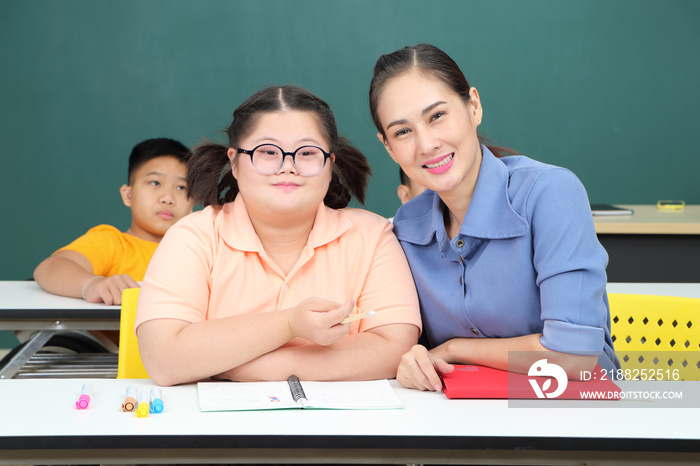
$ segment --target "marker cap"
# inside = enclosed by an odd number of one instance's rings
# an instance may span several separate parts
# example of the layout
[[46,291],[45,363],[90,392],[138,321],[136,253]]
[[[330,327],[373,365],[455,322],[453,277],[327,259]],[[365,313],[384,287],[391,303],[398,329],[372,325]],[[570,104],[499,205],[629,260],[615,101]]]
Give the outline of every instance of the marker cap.
[[160,413],[163,411],[164,407],[163,400],[158,398],[152,400],[151,407],[153,413]]
[[122,405],[122,410],[126,412],[130,412],[134,410],[136,406],[136,399],[138,395],[138,391],[135,385],[128,385],[126,392],[126,397]]
[[132,397],[127,397],[124,401],[122,405],[122,410],[126,412],[130,412],[134,410],[136,405],[136,400]]
[[149,407],[148,403],[143,402],[145,403],[140,403],[136,409],[136,413],[137,417],[144,417],[148,416],[149,412]]
[[150,410],[148,400],[148,392],[141,390],[138,394],[138,404],[136,408],[136,413],[137,417],[144,417],[148,416]]
[[76,402],[76,409],[85,409],[89,406],[90,400],[90,396],[92,392],[92,384],[88,383],[82,384],[81,394],[79,398]]
[[151,411],[154,413],[161,413],[165,407],[163,402],[161,389],[158,387],[153,387],[150,394],[151,396]]
[[90,396],[85,394],[84,394],[79,397],[78,401],[76,401],[76,408],[79,409],[85,409],[89,406],[90,400]]

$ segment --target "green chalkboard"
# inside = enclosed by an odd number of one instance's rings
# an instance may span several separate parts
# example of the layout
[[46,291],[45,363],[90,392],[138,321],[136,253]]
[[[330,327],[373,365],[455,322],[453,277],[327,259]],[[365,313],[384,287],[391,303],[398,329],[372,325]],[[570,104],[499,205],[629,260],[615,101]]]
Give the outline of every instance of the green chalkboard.
[[368,111],[367,91],[373,65],[380,54],[420,42],[434,43],[453,56],[480,92],[485,110],[483,132],[494,140],[543,161],[569,167],[585,182],[592,203],[654,203],[659,199],[683,199],[688,203],[700,203],[700,158],[694,151],[700,88],[699,29],[700,1],[646,0],[442,0],[198,0],[4,0],[0,5],[0,140],[2,144],[2,220],[0,224],[0,280],[28,279],[39,261],[92,226],[104,222],[127,228],[130,213],[121,203],[117,188],[125,182],[127,154],[135,143],[150,137],[170,136],[192,146],[203,138],[218,138],[238,103],[255,91],[269,84],[294,84],[308,88],[332,104],[342,133],[369,155],[374,171],[366,207],[388,217],[400,206],[396,195],[397,169],[377,140]]

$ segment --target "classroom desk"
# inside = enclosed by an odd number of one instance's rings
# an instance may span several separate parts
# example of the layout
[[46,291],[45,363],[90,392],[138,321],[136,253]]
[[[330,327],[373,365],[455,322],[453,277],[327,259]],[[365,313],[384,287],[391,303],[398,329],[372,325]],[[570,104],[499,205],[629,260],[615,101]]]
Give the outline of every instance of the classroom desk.
[[[82,412],[73,408],[85,379],[0,380],[0,464],[257,463],[492,464],[700,464],[700,382],[656,383],[656,388],[682,389],[686,408],[662,407],[669,401],[596,401],[538,400],[535,408],[510,406],[507,400],[447,400],[443,394],[406,390],[391,382],[406,409],[381,411],[341,411],[307,410],[199,413],[195,385],[162,388],[166,412],[140,419],[119,409],[128,384],[146,388],[154,385],[151,380],[94,379],[91,406]],[[700,297],[700,283],[672,284],[609,283],[608,292]]]
[[606,289],[608,293],[637,294],[665,296],[670,296],[694,298],[700,298],[700,283],[608,283]]
[[598,238],[609,254],[610,260],[607,271],[609,282],[700,282],[700,214],[700,205],[688,205],[680,212],[658,210],[655,205],[619,205],[623,207],[633,209],[633,215],[593,216]]
[[119,409],[129,383],[148,390],[151,380],[91,380],[94,388],[90,405],[85,411],[74,408],[84,379],[0,380],[0,464],[229,463],[308,463],[549,464],[647,464],[697,464],[700,460],[700,428],[698,423],[700,382],[677,382],[672,390],[682,390],[686,409],[667,407],[664,401],[603,401],[531,400],[537,407],[513,407],[508,400],[449,400],[442,394],[403,389],[395,381],[391,382],[405,409],[364,411],[296,410],[200,413],[194,384],[162,388],[165,412],[140,418]]
[[43,290],[34,281],[0,281],[0,330],[37,330],[36,334],[14,357],[6,366],[0,369],[0,379],[12,378],[56,332],[67,330],[119,330],[120,306],[108,306],[104,304],[89,303],[84,300],[53,295]]

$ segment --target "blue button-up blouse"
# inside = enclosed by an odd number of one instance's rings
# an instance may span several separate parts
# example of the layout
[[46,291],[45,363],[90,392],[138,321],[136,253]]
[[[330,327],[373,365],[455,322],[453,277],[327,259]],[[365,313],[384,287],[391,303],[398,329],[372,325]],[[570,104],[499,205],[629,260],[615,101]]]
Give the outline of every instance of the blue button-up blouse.
[[542,333],[541,344],[548,349],[566,353],[599,355],[599,362],[604,369],[620,368],[610,335],[610,317],[606,289],[607,254],[597,239],[586,192],[582,184],[570,170],[538,162],[523,156],[496,157],[482,145],[483,158],[478,179],[468,211],[457,236],[450,240],[443,225],[446,208],[437,194],[428,190],[402,206],[394,218],[395,232],[408,258],[419,294],[425,331],[433,346],[457,337],[496,338]]

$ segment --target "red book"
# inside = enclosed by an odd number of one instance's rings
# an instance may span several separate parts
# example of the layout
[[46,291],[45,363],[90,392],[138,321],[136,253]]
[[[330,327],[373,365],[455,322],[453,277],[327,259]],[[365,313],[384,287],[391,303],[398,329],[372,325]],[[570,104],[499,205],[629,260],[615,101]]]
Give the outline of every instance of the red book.
[[619,399],[620,388],[611,380],[598,364],[592,373],[586,373],[587,381],[575,381],[567,380],[564,371],[555,364],[548,364],[546,359],[532,365],[529,374],[519,374],[478,365],[455,365],[455,370],[451,373],[442,375],[444,393],[448,398],[511,399]]

